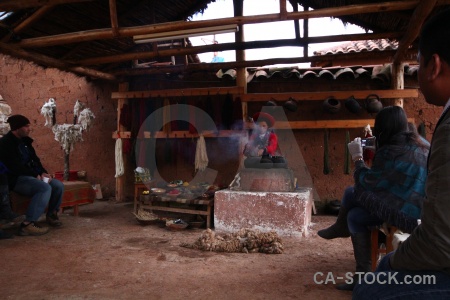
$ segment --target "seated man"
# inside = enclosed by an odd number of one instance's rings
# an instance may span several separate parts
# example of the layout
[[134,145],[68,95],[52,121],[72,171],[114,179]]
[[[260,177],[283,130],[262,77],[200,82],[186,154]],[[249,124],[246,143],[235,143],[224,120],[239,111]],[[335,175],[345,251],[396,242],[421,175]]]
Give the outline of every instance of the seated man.
[[[21,216],[17,214],[12,211],[9,196],[9,192],[6,173],[7,169],[1,161],[0,163],[0,220],[1,228],[9,227],[14,226],[19,224],[25,220],[25,216]],[[14,236],[8,232],[4,231],[0,229],[0,239],[6,239],[11,238]]]
[[269,129],[273,127],[275,123],[274,119],[270,114],[263,112],[258,112],[253,117],[256,123],[254,132],[251,136],[249,141],[244,150],[244,155],[247,157],[244,162],[245,168],[286,168],[287,164],[285,160],[281,155],[278,146],[278,139],[276,134]]
[[7,121],[10,125],[11,129],[4,137],[0,138],[0,158],[9,170],[7,174],[10,189],[18,193],[32,198],[26,213],[26,220],[20,225],[19,235],[41,235],[48,232],[48,227],[41,227],[36,224],[39,218],[45,211],[48,205],[46,220],[49,225],[57,227],[62,225],[57,215],[61,204],[64,187],[61,181],[52,179],[41,163],[32,145],[33,139],[29,138],[30,128],[30,122],[25,116],[19,115],[14,115],[9,117]]

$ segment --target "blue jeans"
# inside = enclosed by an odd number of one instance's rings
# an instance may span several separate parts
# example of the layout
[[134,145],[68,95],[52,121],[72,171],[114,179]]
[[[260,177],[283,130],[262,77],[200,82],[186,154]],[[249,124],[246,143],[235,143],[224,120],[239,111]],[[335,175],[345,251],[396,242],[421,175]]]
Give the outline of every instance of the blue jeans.
[[46,183],[32,176],[19,176],[13,190],[18,193],[32,198],[30,203],[27,209],[25,222],[34,222],[38,220],[40,216],[44,213],[48,205],[47,213],[49,214],[57,212],[60,208],[64,187],[63,183],[61,181],[54,179],[49,182],[51,183]]
[[384,222],[376,216],[370,214],[366,209],[359,206],[354,196],[354,187],[352,186],[345,189],[343,197],[341,201],[341,206],[348,210],[347,221],[349,230],[351,234],[369,232],[369,227],[381,225]]
[[[391,268],[389,262],[389,257],[395,252],[391,252],[382,259],[379,264],[375,273],[367,273],[365,279],[361,283],[357,283],[353,291],[352,299],[409,299],[407,300],[415,299],[419,300],[432,299],[450,299],[450,275],[437,271],[396,271]],[[407,282],[413,282],[408,285]],[[394,278],[396,280],[388,280]]]

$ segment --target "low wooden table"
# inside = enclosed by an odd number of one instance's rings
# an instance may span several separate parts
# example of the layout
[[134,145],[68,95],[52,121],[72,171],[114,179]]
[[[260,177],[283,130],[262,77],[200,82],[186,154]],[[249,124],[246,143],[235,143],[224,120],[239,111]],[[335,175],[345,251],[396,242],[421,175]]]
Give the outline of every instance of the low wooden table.
[[[201,215],[206,216],[206,228],[211,228],[213,207],[214,205],[214,199],[186,199],[178,197],[161,196],[153,195],[141,195],[138,207],[145,209],[151,210],[172,212],[188,214],[197,215]],[[160,206],[154,204],[160,204],[163,203],[178,203],[192,205],[201,209],[184,208],[180,207]]]
[[149,190],[149,186],[150,188],[154,187],[154,181],[151,181],[144,184],[145,183],[135,183],[134,186],[134,212],[137,213],[139,196],[143,194],[141,193],[146,190]]

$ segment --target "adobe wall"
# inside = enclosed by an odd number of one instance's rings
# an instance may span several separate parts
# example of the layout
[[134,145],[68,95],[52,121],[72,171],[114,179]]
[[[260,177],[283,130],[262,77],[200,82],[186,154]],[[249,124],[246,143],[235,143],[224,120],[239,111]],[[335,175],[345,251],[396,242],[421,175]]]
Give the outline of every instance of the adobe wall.
[[[64,166],[64,156],[50,129],[44,127],[45,120],[40,114],[40,107],[51,97],[55,98],[58,106],[57,123],[71,122],[74,100],[79,99],[89,107],[96,116],[92,129],[83,135],[84,141],[76,145],[75,149],[70,156],[71,170],[86,170],[89,182],[101,184],[104,197],[114,196],[115,187],[115,140],[111,138],[111,133],[116,130],[116,102],[110,98],[111,92],[117,89],[117,85],[98,81],[88,82],[85,78],[53,69],[44,69],[33,64],[6,56],[0,56],[0,93],[12,108],[13,112],[26,115],[32,122],[33,128],[32,137],[36,139],[35,146],[45,166],[52,172],[62,170]],[[324,175],[324,129],[300,129],[288,132],[281,130],[277,132],[285,154],[301,186],[312,187],[316,201],[325,202],[336,199],[340,199],[344,188],[353,183],[352,170],[346,175],[344,168],[345,160],[344,156],[346,129],[328,129],[329,161],[329,173]],[[159,172],[166,181],[181,179],[188,181],[195,175],[193,160],[196,139],[157,139],[156,153]],[[365,80],[306,80],[275,78],[249,84],[249,92],[269,92],[382,89],[389,88],[382,84]],[[229,138],[207,138],[206,143],[211,169],[218,171],[216,183],[226,186],[231,182],[239,168],[239,144],[237,139]],[[176,85],[186,87],[198,87],[234,85],[235,81],[222,82],[213,76],[205,77],[203,73],[191,77],[185,82],[176,78],[170,78],[169,86],[147,77],[143,79],[144,84],[139,85],[138,78],[129,85],[131,90],[175,88]],[[375,118],[366,113],[355,117],[343,107],[338,115],[324,114],[320,100],[299,102],[298,112],[285,112],[286,119],[292,120]],[[418,99],[405,99],[404,107],[409,117],[415,118],[417,124],[423,121],[426,127],[427,139],[431,141],[431,136],[442,109],[427,104],[421,95]],[[133,151],[127,157],[125,197],[132,200],[135,162],[135,155]],[[262,109],[262,103],[252,103],[249,107],[249,116]],[[362,128],[348,129],[351,139],[362,134]],[[418,87],[415,78],[409,78],[404,85],[408,87]],[[211,95],[214,101],[218,100],[217,96]],[[180,99],[170,99],[173,104]]]
[[59,144],[55,139],[51,129],[44,127],[45,119],[40,113],[40,108],[51,97],[56,99],[57,107],[57,115],[56,119],[58,124],[71,123],[73,119],[73,108],[76,100],[78,99],[93,111],[96,117],[89,132],[83,134],[84,141],[77,144],[70,156],[70,170],[87,170],[87,178],[92,184],[97,183],[101,184],[104,198],[114,195],[115,186],[114,141],[111,137],[112,132],[116,129],[116,103],[112,101],[110,95],[115,86],[104,82],[87,82],[84,77],[78,77],[71,73],[59,71],[51,68],[45,69],[23,60],[18,60],[8,56],[0,55],[0,93],[11,107],[13,114],[21,114],[26,116],[30,119],[32,126],[32,132],[30,136],[35,139],[34,146],[44,165],[50,173],[64,170],[64,154]]

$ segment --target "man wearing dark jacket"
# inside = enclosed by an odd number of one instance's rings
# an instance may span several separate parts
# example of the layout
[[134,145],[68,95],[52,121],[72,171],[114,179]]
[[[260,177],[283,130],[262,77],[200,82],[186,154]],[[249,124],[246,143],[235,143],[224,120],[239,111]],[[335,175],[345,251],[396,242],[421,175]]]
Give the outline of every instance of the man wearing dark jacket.
[[47,223],[52,226],[57,227],[62,225],[57,215],[62,199],[64,187],[61,181],[53,180],[46,170],[43,166],[32,145],[33,139],[29,138],[30,128],[30,122],[25,116],[19,115],[14,115],[9,117],[7,121],[10,125],[11,129],[4,137],[0,138],[0,158],[9,170],[7,174],[10,189],[20,194],[27,196],[32,197],[31,201],[27,209],[25,221],[20,225],[19,235],[41,235],[48,232],[48,227],[41,227],[36,223],[48,206],[46,218]]
[[391,252],[382,259],[375,274],[366,278],[353,289],[353,299],[450,299],[450,150],[450,42],[450,10],[446,9],[429,20],[423,27],[420,37],[418,58],[419,62],[418,80],[420,88],[428,103],[444,107],[443,112],[435,128],[427,164],[428,174],[425,189],[426,196],[422,210],[421,223],[399,247],[395,252]]
[[13,212],[11,206],[9,195],[9,191],[7,177],[6,173],[8,171],[5,165],[0,161],[0,229],[0,239],[6,239],[14,237],[11,233],[1,230],[8,227],[16,226],[25,220],[25,216],[22,216]]

